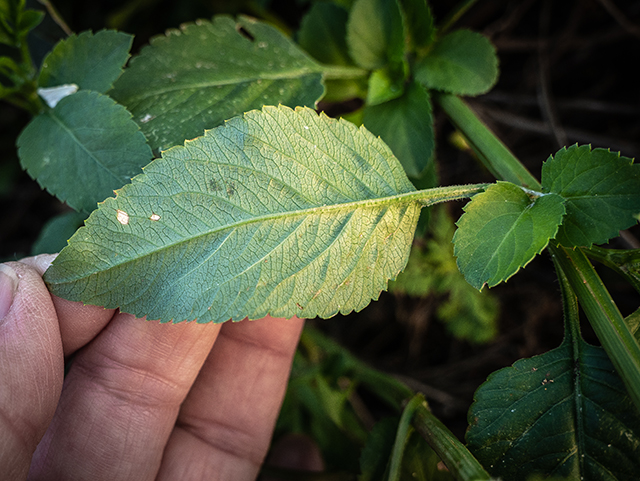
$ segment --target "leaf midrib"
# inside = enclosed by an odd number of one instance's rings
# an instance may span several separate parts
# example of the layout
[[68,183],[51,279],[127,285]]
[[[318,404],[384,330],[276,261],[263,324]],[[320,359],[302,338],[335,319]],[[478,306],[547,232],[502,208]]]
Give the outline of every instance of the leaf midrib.
[[[186,242],[192,242],[196,239],[230,229],[234,229],[254,223],[273,221],[288,218],[294,218],[302,216],[309,216],[319,213],[323,214],[329,212],[347,210],[355,211],[359,208],[371,208],[378,205],[389,206],[396,204],[415,202],[421,203],[423,207],[446,201],[464,198],[485,188],[487,184],[473,184],[466,186],[453,186],[409,192],[375,199],[368,199],[346,203],[318,206],[305,209],[273,213],[260,215],[221,226],[218,226],[193,236],[184,238],[172,243],[166,244],[146,252],[142,255],[129,259],[123,259],[123,261],[100,270],[108,270],[126,265],[166,249],[172,248]],[[78,279],[92,275],[94,271],[76,278],[54,283],[59,284],[74,282]],[[137,217],[147,219],[146,216],[137,216],[129,213],[130,222]],[[90,222],[85,228],[91,227]]]
[[55,115],[55,110],[51,110],[48,115],[66,132],[77,145],[81,147],[84,152],[99,166],[115,179],[115,180],[122,183],[122,179],[120,178],[113,172],[98,158],[90,151],[86,147],[74,133],[70,128]]
[[[229,79],[210,81],[186,85],[182,85],[177,82],[171,86],[166,87],[144,92],[140,95],[124,96],[128,99],[126,103],[139,102],[161,95],[178,91],[193,90],[197,90],[239,84],[256,82],[259,80],[284,80],[297,79],[307,75],[323,73],[322,69],[299,68],[295,70],[286,70],[283,74],[271,75],[265,75],[249,77],[238,77]],[[116,87],[114,94],[117,97],[118,88]]]

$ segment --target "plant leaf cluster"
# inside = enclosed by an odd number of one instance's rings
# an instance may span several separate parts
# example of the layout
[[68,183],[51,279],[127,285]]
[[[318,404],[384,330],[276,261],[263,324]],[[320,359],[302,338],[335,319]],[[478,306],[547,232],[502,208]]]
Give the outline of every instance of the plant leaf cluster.
[[389,145],[412,180],[423,177],[432,161],[435,146],[430,89],[462,95],[478,95],[489,90],[496,81],[498,74],[498,63],[495,50],[488,40],[480,34],[466,30],[439,32],[428,4],[420,0],[356,0],[349,10],[334,4],[315,3],[303,21],[300,36],[301,45],[320,62],[333,65],[355,65],[369,72],[366,88],[359,79],[328,86],[328,99],[344,99],[357,94],[365,97],[362,118],[365,126]]
[[575,146],[562,149],[544,163],[542,169],[542,192],[529,191],[507,182],[499,182],[473,198],[457,224],[459,228],[454,238],[455,251],[460,269],[469,283],[479,289],[486,285],[492,287],[508,279],[527,264],[551,242],[568,247],[587,247],[606,242],[637,222],[634,216],[640,209],[640,166],[630,159],[604,149],[592,149],[589,145]]

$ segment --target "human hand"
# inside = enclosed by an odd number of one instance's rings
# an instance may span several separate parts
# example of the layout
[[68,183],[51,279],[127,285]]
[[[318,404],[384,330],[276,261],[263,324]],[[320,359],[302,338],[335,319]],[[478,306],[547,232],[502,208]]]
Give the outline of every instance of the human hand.
[[[130,315],[72,302],[50,295],[41,277],[54,256],[43,255],[0,265],[0,479],[129,480],[254,480],[265,456],[286,387],[291,364],[303,323],[300,319],[267,319],[219,325],[190,323],[172,325],[140,320]],[[75,355],[65,378],[64,360]]]

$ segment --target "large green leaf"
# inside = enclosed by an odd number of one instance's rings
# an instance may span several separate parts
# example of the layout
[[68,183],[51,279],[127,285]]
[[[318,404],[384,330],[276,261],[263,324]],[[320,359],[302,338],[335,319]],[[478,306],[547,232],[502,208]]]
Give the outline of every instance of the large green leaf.
[[435,145],[431,102],[428,94],[422,86],[414,82],[407,87],[402,97],[378,105],[365,107],[363,120],[366,127],[375,134],[380,136],[391,148],[400,161],[408,175],[414,177],[420,176],[432,159]]
[[95,209],[96,205],[130,180],[132,176],[141,172],[141,168],[151,160],[152,155],[144,137],[126,109],[114,102],[111,98],[93,91],[84,90],[64,98],[52,109],[47,109],[28,124],[17,140],[21,165],[44,188],[75,209],[89,212]]
[[636,217],[640,212],[640,164],[634,164],[632,159],[620,155],[604,149],[593,149],[588,145],[579,146],[575,145],[568,148],[563,148],[545,162],[542,168],[542,186],[545,191],[557,193],[566,199],[567,214],[556,238],[559,243],[565,246],[589,246],[606,242],[610,239],[619,235],[619,231],[638,223]]
[[415,78],[429,88],[459,95],[478,95],[486,92],[496,83],[498,76],[498,61],[495,50],[489,40],[479,33],[466,30],[459,30],[448,34],[436,42],[433,48],[429,53],[416,67]]
[[[594,481],[607,480],[629,481],[637,480],[640,469],[640,414],[629,397],[621,380],[603,349],[589,345],[579,335],[568,330],[563,343],[557,348],[542,355],[517,361],[513,366],[494,372],[475,394],[475,401],[469,412],[470,426],[466,435],[469,448],[493,476],[511,480],[527,479],[533,473]],[[575,299],[573,309],[577,312]]]
[[74,34],[58,43],[43,61],[38,82],[39,87],[54,87],[66,84],[75,84],[81,89],[92,90],[103,93],[110,89],[112,85],[121,74],[124,65],[128,58],[133,36],[128,34],[111,30],[103,30],[94,34],[88,30],[78,35]]
[[371,70],[382,68],[389,63],[396,63],[401,61],[404,55],[405,45],[404,27],[400,10],[397,0],[356,0],[351,10],[347,27],[347,41],[352,59],[361,67]]
[[562,196],[549,194],[533,197],[514,184],[501,181],[489,187],[484,193],[476,195],[465,207],[465,212],[458,221],[458,229],[454,237],[455,253],[460,270],[471,285],[480,290],[486,283],[490,288],[508,279],[532,260],[534,256],[547,246],[550,239],[554,237],[565,212]]
[[213,22],[203,21],[182,26],[180,30],[169,30],[166,36],[155,37],[130,64],[109,94],[131,111],[154,150],[162,150],[202,134],[205,128],[215,127],[227,119],[248,110],[266,105],[311,106],[323,95],[322,68],[295,44],[270,25],[243,17],[236,20],[226,16],[214,17]]
[[45,276],[52,293],[66,298],[109,307],[120,307],[123,311],[166,322],[198,319],[201,323],[262,317],[268,313],[278,316],[326,317],[364,308],[405,265],[421,205],[467,196],[485,186],[433,189],[433,195],[415,191],[396,158],[381,140],[345,121],[337,121],[303,108],[293,111],[285,107],[265,107],[232,120],[197,139],[165,152],[113,198],[107,199],[72,238]]

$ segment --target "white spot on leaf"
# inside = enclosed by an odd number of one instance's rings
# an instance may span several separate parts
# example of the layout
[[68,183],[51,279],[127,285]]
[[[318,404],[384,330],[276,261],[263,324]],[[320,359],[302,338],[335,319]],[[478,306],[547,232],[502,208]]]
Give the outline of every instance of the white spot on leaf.
[[124,211],[118,209],[116,215],[117,220],[123,225],[127,225],[129,222],[129,215]]
[[154,213],[150,216],[150,220],[154,221],[158,221],[160,218],[160,216]]
[[141,124],[142,123],[146,123],[154,119],[155,117],[150,114],[146,114],[145,116],[140,119]]
[[79,88],[77,84],[65,84],[59,86],[43,88],[38,88],[37,91],[38,95],[45,101],[50,108],[54,108],[60,100],[64,98],[77,92]]

